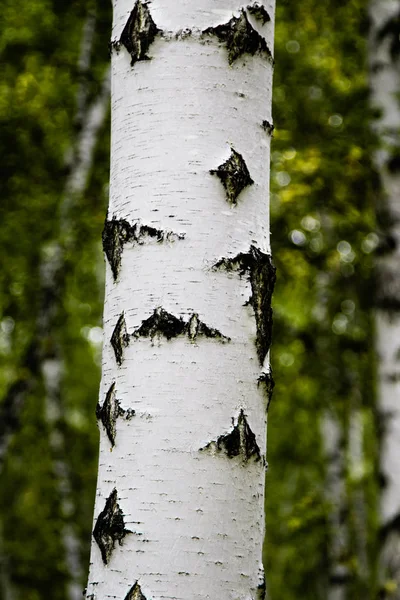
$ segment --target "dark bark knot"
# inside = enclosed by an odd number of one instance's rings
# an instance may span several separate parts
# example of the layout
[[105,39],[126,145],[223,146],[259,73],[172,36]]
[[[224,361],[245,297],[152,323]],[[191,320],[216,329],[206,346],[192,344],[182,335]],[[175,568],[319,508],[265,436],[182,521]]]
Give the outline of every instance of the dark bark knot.
[[229,458],[240,457],[245,464],[252,458],[256,462],[260,461],[261,457],[260,449],[256,441],[256,438],[249,425],[243,409],[241,409],[235,426],[233,418],[233,428],[231,432],[221,436],[215,441],[210,442],[204,447],[199,450],[202,451],[208,450],[212,452],[224,452]]
[[141,590],[141,588],[137,581],[135,583],[129,591],[124,600],[146,600],[146,598],[143,594]]
[[272,334],[272,314],[271,301],[276,278],[276,270],[272,263],[270,255],[264,253],[254,246],[251,246],[249,252],[245,253],[240,253],[236,256],[232,258],[223,258],[214,265],[214,270],[224,270],[228,272],[236,271],[241,276],[247,275],[250,281],[252,293],[248,303],[253,307],[256,323],[256,347],[260,365],[262,366],[271,344]]
[[148,337],[153,340],[156,336],[160,337],[164,337],[168,340],[181,335],[186,335],[191,341],[195,341],[199,337],[215,338],[223,342],[231,340],[216,329],[209,327],[199,319],[197,313],[193,313],[189,320],[185,322],[182,317],[178,318],[160,307],[155,309],[153,313],[149,318],[142,322],[142,325],[133,332],[132,336],[135,338],[144,337]]
[[111,493],[106,502],[105,507],[98,517],[93,532],[93,536],[99,547],[104,564],[108,564],[115,546],[117,540],[121,546],[124,537],[131,532],[125,528],[124,520],[122,511],[119,506],[117,496],[117,491],[115,488]]
[[123,355],[123,349],[129,345],[129,336],[127,332],[125,318],[123,312],[119,318],[115,327],[110,341],[115,353],[116,360],[118,365],[122,365]]
[[251,177],[242,155],[232,148],[231,149],[231,155],[227,160],[216,169],[210,170],[210,174],[215,175],[219,178],[226,192],[227,201],[235,205],[237,200],[237,198],[244,188],[254,183]]
[[148,243],[154,243],[171,242],[184,239],[186,234],[182,233],[177,234],[171,231],[166,231],[147,225],[143,225],[138,222],[131,224],[123,219],[117,220],[114,216],[113,219],[105,221],[102,237],[103,243],[103,249],[110,265],[113,274],[114,282],[117,280],[120,268],[123,249],[124,244],[131,242],[135,244],[142,245]]
[[252,26],[248,20],[245,10],[242,9],[239,17],[233,16],[228,23],[219,25],[215,27],[210,27],[203,31],[203,35],[215,35],[220,41],[226,45],[228,52],[228,59],[230,65],[240,57],[245,54],[255,55],[257,53],[264,54],[273,65],[273,60],[271,52],[265,40]]
[[97,404],[96,411],[96,416],[102,422],[112,446],[113,448],[115,446],[116,432],[116,422],[118,417],[124,417],[128,420],[132,418],[135,414],[135,411],[131,409],[126,410],[121,407],[119,401],[116,397],[115,390],[115,382],[113,382],[106,395],[103,405]]
[[137,0],[125,26],[122,32],[117,48],[122,44],[131,56],[131,67],[138,61],[143,60],[149,60],[147,53],[156,36],[160,31],[157,27],[152,18],[148,6],[149,2],[143,2]]
[[272,138],[274,130],[274,125],[267,120],[263,120],[261,126]]

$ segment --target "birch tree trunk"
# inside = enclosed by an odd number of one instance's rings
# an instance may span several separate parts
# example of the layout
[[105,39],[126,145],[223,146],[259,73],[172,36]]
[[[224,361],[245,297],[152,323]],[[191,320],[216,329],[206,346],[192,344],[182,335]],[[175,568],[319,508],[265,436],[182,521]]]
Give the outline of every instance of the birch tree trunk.
[[274,0],[240,6],[236,1],[195,0],[178,2],[114,0],[112,55],[112,126],[110,204],[102,240],[107,260],[102,383],[97,411],[101,434],[99,468],[87,599],[254,599],[264,597],[264,581],[261,560],[263,542],[266,415],[272,384],[268,358],[272,321],[270,303],[275,274],[269,255],[269,220],[268,209]]
[[382,536],[383,542],[381,558],[382,597],[400,598],[400,460],[400,355],[399,351],[400,323],[400,182],[399,174],[400,160],[400,109],[398,95],[400,83],[399,56],[399,27],[400,5],[399,0],[373,0],[370,5],[371,27],[371,39],[370,56],[372,103],[381,111],[375,125],[381,146],[375,157],[375,163],[380,176],[382,191],[381,204],[378,208],[378,218],[381,223],[382,240],[377,265],[378,287],[378,305],[376,319],[376,344],[379,362],[378,377],[379,406],[382,422],[381,472],[383,481],[381,509]]

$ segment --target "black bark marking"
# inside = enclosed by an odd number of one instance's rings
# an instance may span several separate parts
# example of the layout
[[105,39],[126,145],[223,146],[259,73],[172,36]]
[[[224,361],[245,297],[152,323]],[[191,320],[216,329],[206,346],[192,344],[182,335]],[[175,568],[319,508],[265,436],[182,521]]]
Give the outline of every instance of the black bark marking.
[[156,36],[160,31],[157,27],[152,18],[148,6],[148,2],[143,2],[137,0],[133,9],[123,30],[119,41],[126,49],[131,56],[131,67],[136,62],[142,60],[149,60],[147,53]]
[[119,506],[117,496],[117,490],[114,488],[106,502],[105,507],[98,517],[93,532],[93,536],[99,547],[104,564],[108,564],[115,546],[117,540],[121,546],[123,538],[130,532],[125,527],[122,511]]
[[176,317],[159,306],[150,317],[144,321],[140,327],[135,330],[132,336],[136,338],[143,337],[149,337],[153,340],[156,335],[165,337],[169,340],[180,335],[188,335],[189,339],[193,341],[199,336],[211,338],[216,338],[222,341],[230,341],[230,338],[223,335],[217,330],[209,327],[198,318],[198,314],[194,313],[186,323],[182,318]]
[[137,222],[132,225],[124,219],[117,220],[114,216],[111,221],[106,219],[102,235],[103,243],[103,248],[109,262],[113,275],[114,281],[116,281],[119,273],[123,248],[124,244],[132,241],[140,245],[144,244],[148,240],[155,240],[156,243],[161,243],[165,241],[183,240],[186,234],[182,233],[177,234],[171,231],[161,230],[151,226],[141,224]]
[[230,458],[240,456],[245,464],[252,458],[257,462],[261,460],[261,453],[254,434],[251,430],[243,410],[241,408],[237,422],[230,433],[220,436],[216,442],[212,441],[203,448],[199,449],[202,451],[209,450],[223,451]]
[[232,148],[231,149],[231,155],[224,163],[214,170],[210,170],[210,174],[218,176],[226,191],[227,201],[235,205],[237,198],[244,188],[254,183],[251,177],[242,155]]
[[257,587],[257,589],[256,600],[265,600],[266,598],[266,587],[265,578],[263,574],[262,576],[262,580]]
[[272,375],[272,371],[267,373],[263,372],[258,379],[258,386],[261,387],[264,391],[267,402],[266,407],[266,412],[268,412],[273,393],[275,382]]
[[127,332],[125,319],[124,317],[124,313],[122,313],[119,318],[115,327],[110,341],[115,353],[116,360],[118,365],[122,365],[123,353],[123,349],[128,346],[129,342],[129,336]]
[[214,269],[223,269],[227,271],[232,271],[237,270],[241,276],[248,273],[252,290],[252,294],[249,301],[253,308],[255,316],[257,332],[256,335],[256,347],[259,361],[262,366],[271,344],[272,334],[272,312],[271,303],[273,290],[276,278],[276,270],[272,263],[270,255],[264,253],[254,246],[251,246],[249,252],[245,253],[240,253],[236,256],[232,258],[223,258],[214,265]]
[[187,324],[186,328],[189,338],[193,341],[199,336],[203,336],[209,338],[217,338],[221,339],[230,340],[224,336],[216,329],[208,327],[205,323],[199,320],[197,313],[194,313]]
[[128,420],[132,418],[135,414],[135,411],[131,409],[126,410],[121,407],[115,393],[115,382],[113,382],[108,391],[102,407],[97,403],[96,412],[96,416],[102,422],[112,446],[113,448],[115,445],[116,431],[116,421],[119,416],[123,416]]
[[126,596],[124,600],[146,600],[146,598],[143,594],[141,590],[141,588],[137,580]]
[[252,5],[247,6],[247,9],[250,14],[254,16],[257,20],[261,21],[263,25],[268,22],[272,20],[268,12],[263,5],[261,5],[256,2]]
[[266,131],[272,138],[274,130],[274,125],[267,120],[263,120],[261,125],[265,132]]
[[152,340],[157,334],[165,337],[169,340],[182,334],[185,330],[185,324],[181,318],[177,318],[160,307],[155,309],[153,314],[147,319],[143,321],[141,326],[133,332],[133,336],[137,338],[140,337],[150,337]]
[[250,24],[244,10],[242,9],[239,17],[233,16],[228,23],[209,28],[202,32],[206,35],[215,35],[221,42],[226,44],[228,51],[228,56],[229,64],[231,64],[238,58],[246,53],[253,55],[258,52],[265,54],[270,62],[273,63],[272,55],[265,40]]

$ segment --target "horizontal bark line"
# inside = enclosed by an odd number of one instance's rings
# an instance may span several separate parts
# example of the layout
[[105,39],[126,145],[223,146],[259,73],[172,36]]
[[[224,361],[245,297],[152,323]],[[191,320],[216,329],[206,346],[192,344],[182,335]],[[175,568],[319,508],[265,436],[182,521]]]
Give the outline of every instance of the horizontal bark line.
[[200,320],[197,313],[193,313],[188,321],[184,321],[182,317],[177,317],[168,312],[161,307],[157,307],[151,316],[141,322],[143,323],[138,327],[129,335],[127,331],[124,313],[120,315],[110,340],[113,348],[118,365],[122,365],[123,352],[123,348],[128,346],[131,340],[143,337],[148,338],[152,340],[156,337],[165,337],[168,341],[179,336],[187,336],[189,340],[193,342],[199,337],[212,338],[224,343],[232,341],[229,337],[224,335],[217,329],[210,327]]

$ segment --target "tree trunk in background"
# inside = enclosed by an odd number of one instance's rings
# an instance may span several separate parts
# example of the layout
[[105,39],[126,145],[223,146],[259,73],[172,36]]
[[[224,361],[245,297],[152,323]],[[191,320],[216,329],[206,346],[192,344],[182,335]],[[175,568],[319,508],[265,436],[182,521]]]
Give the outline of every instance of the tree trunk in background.
[[349,572],[346,562],[349,542],[348,537],[348,524],[345,516],[347,503],[346,492],[344,433],[343,426],[336,415],[327,410],[322,414],[321,429],[321,435],[324,446],[324,451],[326,459],[326,482],[325,487],[327,500],[330,505],[329,520],[329,562],[330,566],[328,595],[327,600],[346,600]]
[[[65,435],[65,416],[66,408],[63,400],[62,383],[64,372],[64,359],[58,324],[63,321],[64,309],[63,303],[68,268],[66,254],[78,243],[74,234],[74,212],[82,198],[92,166],[98,136],[108,114],[110,93],[110,74],[108,68],[104,75],[103,84],[97,96],[90,102],[86,99],[96,17],[90,12],[84,25],[78,69],[80,83],[77,90],[75,123],[79,133],[73,141],[66,162],[69,173],[66,179],[63,196],[60,203],[58,228],[53,239],[48,242],[42,250],[42,258],[40,266],[40,300],[36,321],[36,335],[26,355],[22,371],[27,374],[23,380],[18,381],[10,388],[3,406],[3,416],[0,428],[0,470],[4,462],[10,441],[19,424],[19,417],[24,405],[26,395],[36,388],[42,379],[45,396],[45,419],[50,432],[50,445],[52,456],[54,485],[57,489],[64,526],[60,532],[69,582],[65,596],[67,600],[79,600],[82,596],[82,584],[83,572],[79,539],[74,527],[73,519],[76,509],[73,499],[71,476],[68,460],[68,451]],[[5,557],[0,572],[5,582],[7,563]],[[0,558],[3,540],[0,536]]]
[[107,264],[104,327],[103,372],[97,411],[101,435],[99,469],[87,599],[155,599],[260,598],[265,595],[261,560],[264,524],[264,499],[266,414],[272,383],[268,359],[272,323],[270,304],[275,275],[269,254],[269,222],[268,207],[274,1],[238,6],[235,1],[196,0],[172,3],[161,0],[145,3],[114,0],[112,59],[112,127],[110,205],[103,236]]
[[383,480],[381,507],[382,538],[381,565],[382,597],[400,598],[400,423],[400,229],[400,180],[399,176],[400,144],[399,136],[400,124],[400,109],[398,96],[400,87],[399,54],[399,26],[400,4],[397,0],[373,0],[370,6],[371,25],[370,50],[371,89],[373,106],[379,108],[380,114],[375,123],[375,130],[379,139],[380,147],[375,156],[375,163],[381,180],[382,194],[377,210],[382,237],[377,264],[378,290],[378,303],[376,319],[376,345],[378,356],[378,391],[380,416],[382,421],[381,472]]

